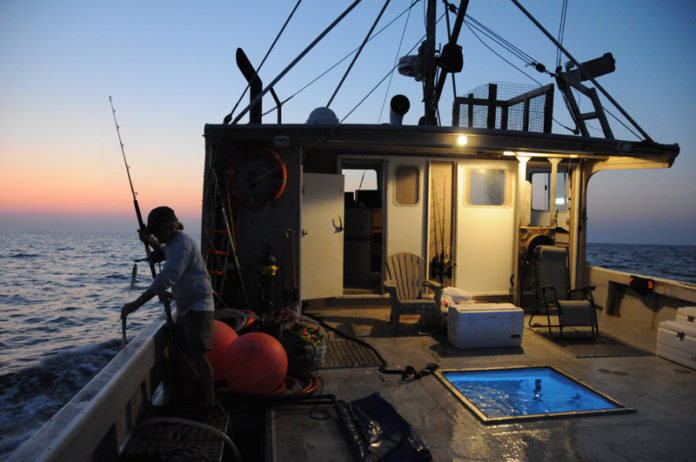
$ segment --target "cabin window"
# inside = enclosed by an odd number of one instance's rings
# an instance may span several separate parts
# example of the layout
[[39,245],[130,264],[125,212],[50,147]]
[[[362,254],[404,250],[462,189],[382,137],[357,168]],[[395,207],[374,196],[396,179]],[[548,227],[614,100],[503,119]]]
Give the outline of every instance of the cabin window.
[[466,201],[467,205],[474,206],[507,206],[511,204],[510,183],[510,176],[508,170],[498,169],[489,169],[481,168],[469,170],[469,180]]
[[[540,172],[531,174],[532,192],[532,209],[536,211],[550,211],[550,187],[551,189],[550,178],[551,174],[547,172]],[[559,211],[568,211],[568,176],[567,172],[558,172],[556,190],[555,205],[555,209]]]
[[395,204],[405,206],[415,205],[418,203],[419,195],[419,171],[417,167],[413,166],[401,166],[396,168],[395,177]]

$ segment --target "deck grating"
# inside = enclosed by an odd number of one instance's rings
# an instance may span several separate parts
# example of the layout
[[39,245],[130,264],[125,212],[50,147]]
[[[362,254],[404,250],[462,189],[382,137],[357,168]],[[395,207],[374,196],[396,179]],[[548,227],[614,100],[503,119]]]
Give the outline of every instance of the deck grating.
[[[194,426],[175,423],[162,423],[142,426],[136,429],[128,442],[120,461],[197,460],[219,461],[222,459],[224,444],[220,437],[211,432]],[[206,423],[222,431],[226,431],[228,422],[226,417],[219,416]]]
[[380,360],[372,350],[355,342],[343,339],[333,339],[328,343],[326,355],[322,364],[321,368],[340,368],[363,367],[377,367],[381,365]]

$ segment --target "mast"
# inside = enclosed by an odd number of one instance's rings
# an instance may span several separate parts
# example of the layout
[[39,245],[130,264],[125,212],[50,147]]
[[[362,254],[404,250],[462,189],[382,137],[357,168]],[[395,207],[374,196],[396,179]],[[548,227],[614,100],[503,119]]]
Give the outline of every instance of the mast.
[[[420,123],[424,125],[434,126],[438,124],[437,116],[438,104],[447,75],[462,71],[463,61],[461,48],[457,43],[458,38],[468,6],[469,0],[461,0],[457,13],[454,29],[449,37],[448,41],[436,56],[435,42],[436,38],[436,0],[428,0],[426,16],[426,38],[421,45],[418,56],[422,72],[423,87],[424,115]],[[446,6],[445,16],[454,10]],[[405,73],[419,80],[418,73],[413,74]],[[439,78],[437,76],[437,67],[441,68]]]
[[423,125],[433,126],[437,124],[436,113],[437,105],[435,99],[435,49],[436,27],[436,0],[428,0],[426,18],[426,39],[420,46],[419,53],[423,58],[424,77],[423,81],[424,103],[424,111]]

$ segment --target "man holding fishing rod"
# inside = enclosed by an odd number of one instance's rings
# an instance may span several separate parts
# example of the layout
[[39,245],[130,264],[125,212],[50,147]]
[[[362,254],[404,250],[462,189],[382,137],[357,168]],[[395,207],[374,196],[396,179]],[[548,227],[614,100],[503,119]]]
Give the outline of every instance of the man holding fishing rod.
[[167,291],[170,287],[176,304],[178,317],[175,326],[176,340],[188,360],[196,366],[202,387],[203,403],[207,411],[215,408],[215,400],[212,368],[204,352],[212,348],[214,313],[213,290],[201,252],[193,239],[182,231],[183,227],[170,207],[162,206],[154,209],[150,212],[144,232],[140,231],[140,240],[156,249],[150,255],[159,262],[164,257],[163,269],[156,276],[148,289],[134,301],[124,305],[121,310],[121,318],[125,318],[155,296],[168,297]]

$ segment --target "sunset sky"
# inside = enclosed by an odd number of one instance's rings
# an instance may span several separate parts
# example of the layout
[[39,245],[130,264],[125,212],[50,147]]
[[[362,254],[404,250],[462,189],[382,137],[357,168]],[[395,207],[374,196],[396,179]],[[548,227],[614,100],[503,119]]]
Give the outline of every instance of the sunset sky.
[[[29,231],[63,231],[126,232],[135,229],[131,195],[107,97],[112,95],[135,187],[143,212],[166,203],[175,209],[189,229],[199,230],[204,142],[202,135],[204,123],[219,123],[232,108],[246,85],[235,63],[235,50],[241,46],[257,67],[296,1],[126,1],[108,2],[7,0],[0,3],[0,232]],[[602,173],[590,181],[589,240],[595,242],[696,244],[696,2],[685,0],[569,0],[563,43],[580,62],[613,52],[617,71],[598,80],[657,142],[679,144],[682,150],[672,169]],[[288,98],[359,45],[384,2],[365,0],[275,88],[281,99]],[[394,65],[407,14],[369,43],[331,107],[342,120]],[[469,14],[551,69],[556,65],[556,50],[509,0],[470,0]],[[259,74],[267,84],[348,5],[349,1],[305,0]],[[464,51],[464,69],[455,82],[461,94],[491,81],[535,83],[492,53],[465,26],[459,39]],[[351,59],[346,60],[307,90],[294,96],[283,108],[283,122],[304,122],[313,108],[325,105]],[[375,123],[388,121],[387,109],[380,115],[387,91],[388,78],[344,123]],[[395,73],[387,97],[403,92],[413,103],[404,123],[415,124],[421,114],[421,87],[415,81]],[[521,0],[554,36],[558,35],[562,0]],[[423,30],[423,4],[412,9],[399,54],[403,55],[420,42]],[[440,105],[443,123],[451,124],[452,84],[448,81]],[[498,52],[543,84],[552,83],[551,77],[538,73],[497,47]],[[380,24],[385,24],[404,11],[409,2],[392,0]],[[560,95],[556,94],[555,118],[570,126]],[[617,138],[636,139],[610,118]],[[446,24],[441,21],[438,42],[445,42]],[[553,126],[556,133],[568,133],[559,125]],[[275,122],[275,112],[263,120]]]

